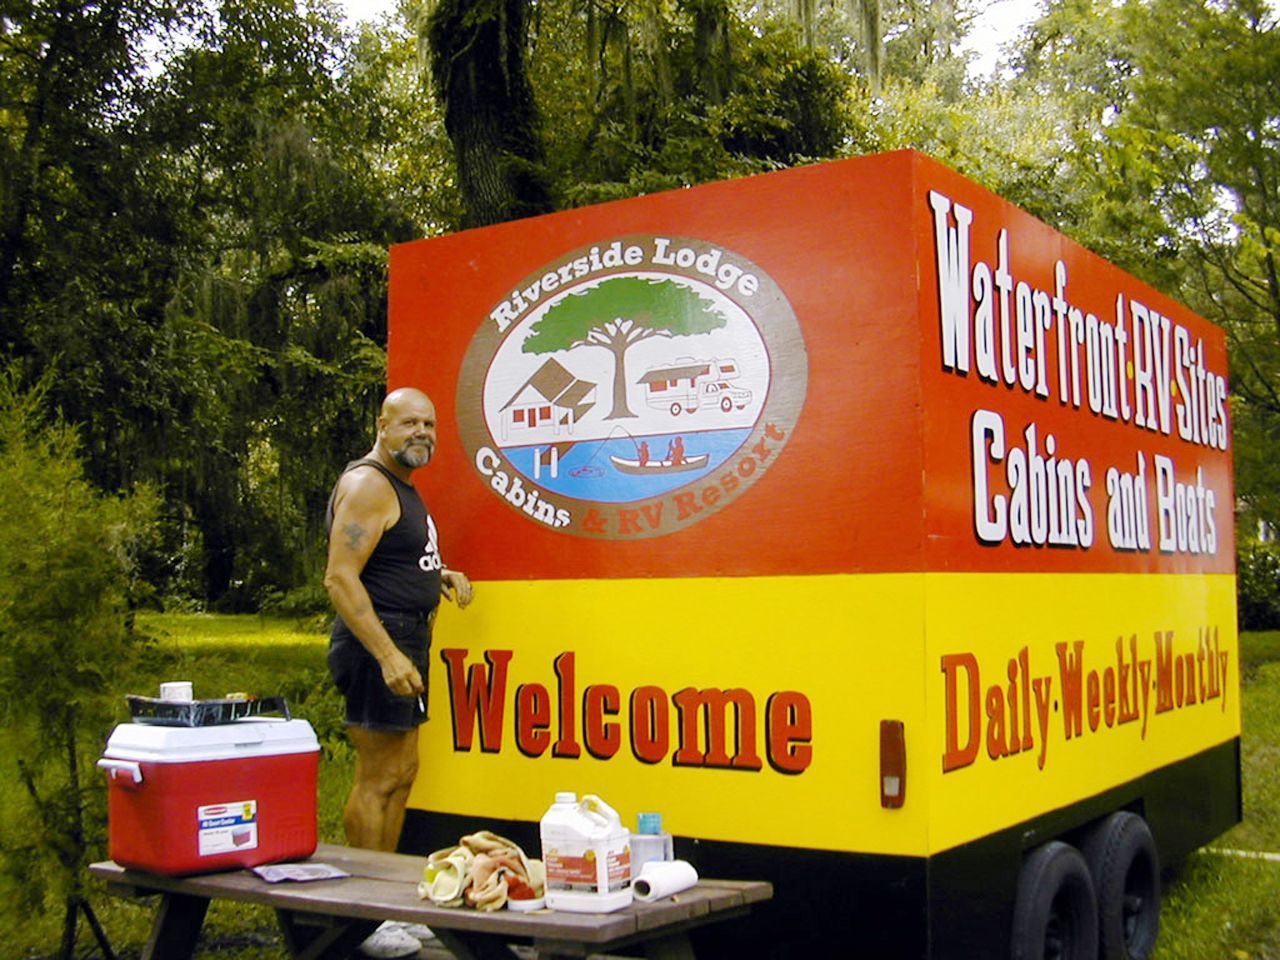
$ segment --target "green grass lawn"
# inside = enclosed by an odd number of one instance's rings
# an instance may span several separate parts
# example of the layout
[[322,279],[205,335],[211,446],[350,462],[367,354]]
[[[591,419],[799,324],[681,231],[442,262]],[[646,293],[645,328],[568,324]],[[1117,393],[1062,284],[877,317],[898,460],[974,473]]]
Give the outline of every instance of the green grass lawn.
[[[325,664],[326,636],[314,626],[276,618],[179,614],[142,617],[141,626],[158,639],[141,673],[121,681],[119,721],[126,719],[124,693],[154,694],[163,680],[192,680],[197,697],[212,698],[234,691],[287,696],[295,715],[309,720],[323,744],[318,789],[319,834],[323,841],[342,842],[341,813],[353,761],[342,730],[340,699],[331,688]],[[1193,856],[1176,882],[1167,889],[1157,960],[1280,960],[1280,863],[1202,852]],[[1214,849],[1280,851],[1280,632],[1245,634],[1242,639],[1244,733],[1243,742],[1244,821],[1214,843]],[[199,956],[257,960],[283,960],[286,956],[270,912],[227,903],[212,905]],[[59,938],[60,907],[21,917],[14,907],[23,880],[20,870],[0,877],[0,956],[36,960],[52,956]],[[146,937],[155,904],[123,902],[95,888],[91,900],[121,957],[136,958]],[[23,748],[10,728],[0,729],[0,842],[21,819],[20,799],[12,758]],[[87,929],[81,931],[79,957],[98,957]]]
[[[1251,860],[1203,852],[1195,854],[1176,883],[1167,890],[1156,960],[1280,960],[1280,862]],[[1212,845],[1214,850],[1280,851],[1280,631],[1241,635],[1243,732],[1242,749],[1244,820]]]

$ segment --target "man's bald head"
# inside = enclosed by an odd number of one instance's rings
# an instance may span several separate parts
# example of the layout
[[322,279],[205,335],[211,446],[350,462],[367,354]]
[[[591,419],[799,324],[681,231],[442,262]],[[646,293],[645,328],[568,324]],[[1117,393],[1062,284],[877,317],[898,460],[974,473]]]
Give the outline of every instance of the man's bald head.
[[433,403],[423,391],[410,387],[403,387],[389,392],[383,402],[378,420],[378,444],[389,458],[407,470],[413,470],[426,464],[433,454],[436,441],[436,412]]
[[391,391],[385,397],[381,406],[380,413],[382,417],[388,416],[390,412],[397,412],[404,404],[419,403],[425,403],[434,407],[429,397],[421,390],[411,387],[402,387]]

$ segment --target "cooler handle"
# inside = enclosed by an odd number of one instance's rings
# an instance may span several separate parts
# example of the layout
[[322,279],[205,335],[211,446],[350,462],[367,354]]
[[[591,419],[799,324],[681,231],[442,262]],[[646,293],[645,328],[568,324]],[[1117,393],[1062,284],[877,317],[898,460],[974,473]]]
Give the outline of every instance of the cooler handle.
[[262,724],[252,723],[236,723],[232,725],[234,729],[234,746],[238,748],[249,748],[261,745],[265,740],[265,728]]
[[142,782],[143,776],[140,763],[103,757],[97,761],[97,766],[102,769],[109,770],[113,781],[121,771],[132,774],[133,783],[137,784]]

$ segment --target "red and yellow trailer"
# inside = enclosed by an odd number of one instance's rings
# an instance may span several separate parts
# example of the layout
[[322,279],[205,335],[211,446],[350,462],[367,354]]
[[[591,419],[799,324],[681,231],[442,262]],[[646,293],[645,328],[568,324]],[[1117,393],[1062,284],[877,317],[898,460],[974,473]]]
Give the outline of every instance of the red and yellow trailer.
[[662,811],[679,849],[703,874],[772,878],[779,893],[767,928],[742,931],[748,954],[788,956],[802,943],[843,942],[873,957],[1041,956],[1046,935],[1089,957],[1096,928],[1106,957],[1119,934],[1142,957],[1158,916],[1159,864],[1171,864],[1240,819],[1239,704],[1230,429],[1224,335],[1216,327],[991,193],[916,152],[897,152],[659,194],[401,245],[391,253],[390,385],[418,384],[434,397],[442,424],[435,462],[420,476],[449,561],[477,581],[477,602],[463,614],[446,608],[434,632],[430,714],[404,844],[425,851],[486,823],[536,845],[534,826],[558,789],[597,793],[624,812]]

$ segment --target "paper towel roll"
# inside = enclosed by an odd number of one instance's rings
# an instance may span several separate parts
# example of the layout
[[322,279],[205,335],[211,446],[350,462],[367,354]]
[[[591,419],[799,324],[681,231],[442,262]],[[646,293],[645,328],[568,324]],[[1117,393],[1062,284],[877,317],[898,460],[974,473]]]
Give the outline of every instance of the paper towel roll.
[[632,884],[634,898],[643,902],[648,902],[678,893],[694,886],[698,879],[697,872],[689,862],[681,860],[653,861],[645,863]]

